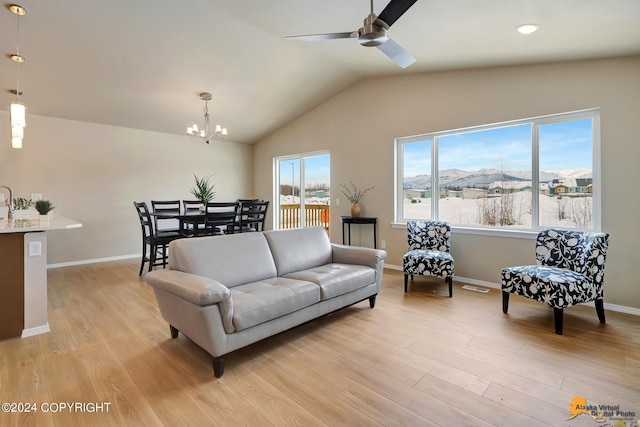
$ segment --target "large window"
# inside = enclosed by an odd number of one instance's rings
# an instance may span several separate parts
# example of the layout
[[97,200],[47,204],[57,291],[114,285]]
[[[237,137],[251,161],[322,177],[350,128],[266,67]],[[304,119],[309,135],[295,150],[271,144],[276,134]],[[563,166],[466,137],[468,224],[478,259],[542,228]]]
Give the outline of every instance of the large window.
[[412,219],[440,219],[460,228],[479,229],[535,230],[547,226],[577,229],[599,229],[600,172],[599,167],[599,109],[576,112],[396,139],[396,222],[402,223]]

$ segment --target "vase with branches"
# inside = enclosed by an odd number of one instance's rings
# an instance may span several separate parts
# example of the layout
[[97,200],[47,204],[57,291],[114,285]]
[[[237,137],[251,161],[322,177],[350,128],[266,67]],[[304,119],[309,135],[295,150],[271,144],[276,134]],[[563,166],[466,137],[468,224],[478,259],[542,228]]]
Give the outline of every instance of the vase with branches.
[[346,184],[340,184],[343,189],[342,193],[349,201],[352,204],[351,209],[351,217],[359,217],[361,212],[360,201],[366,192],[373,190],[374,186],[362,189],[358,188],[351,179],[348,187]]

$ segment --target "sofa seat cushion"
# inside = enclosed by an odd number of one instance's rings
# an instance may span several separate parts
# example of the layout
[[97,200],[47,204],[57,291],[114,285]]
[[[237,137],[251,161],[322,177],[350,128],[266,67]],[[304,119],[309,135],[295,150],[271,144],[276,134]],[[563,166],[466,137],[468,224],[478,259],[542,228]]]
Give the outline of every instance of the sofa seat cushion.
[[563,308],[580,303],[597,299],[596,287],[591,286],[591,281],[583,274],[567,269],[537,265],[530,265],[504,268],[501,273],[502,285],[502,291],[513,293],[542,302],[554,308]]
[[237,332],[304,308],[320,301],[320,290],[316,284],[306,281],[275,277],[260,281],[249,283],[231,288],[231,296],[233,303],[233,324]]
[[292,279],[302,280],[312,282],[319,286],[321,299],[326,300],[344,294],[351,292],[375,282],[375,270],[367,266],[333,263],[332,263],[288,274],[284,277]]

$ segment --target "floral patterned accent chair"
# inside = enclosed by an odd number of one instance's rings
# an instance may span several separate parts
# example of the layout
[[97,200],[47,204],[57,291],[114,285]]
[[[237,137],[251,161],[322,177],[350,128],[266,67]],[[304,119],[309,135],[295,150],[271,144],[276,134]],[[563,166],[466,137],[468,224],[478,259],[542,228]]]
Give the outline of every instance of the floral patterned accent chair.
[[594,301],[600,323],[606,323],[603,302],[604,269],[609,237],[608,233],[585,232],[555,229],[544,229],[538,233],[535,253],[537,265],[510,267],[502,269],[501,274],[503,305],[503,311],[506,315],[508,310],[509,294],[514,293],[546,304],[554,309],[555,332],[562,335],[563,325],[563,309],[576,304]]
[[450,253],[450,241],[451,233],[449,224],[441,221],[407,221],[409,251],[403,256],[404,286],[404,292],[407,292],[408,276],[413,280],[415,275],[429,275],[444,278],[449,288],[449,297],[452,297],[452,284],[454,272],[454,260]]

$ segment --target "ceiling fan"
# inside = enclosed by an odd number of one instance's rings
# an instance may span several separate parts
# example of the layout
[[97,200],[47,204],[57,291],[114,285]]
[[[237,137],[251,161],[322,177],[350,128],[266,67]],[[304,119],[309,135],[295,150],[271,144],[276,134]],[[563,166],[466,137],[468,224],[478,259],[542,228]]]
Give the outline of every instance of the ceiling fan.
[[356,38],[361,45],[370,47],[375,46],[402,68],[406,68],[417,60],[386,35],[386,30],[402,16],[417,0],[391,0],[378,17],[373,11],[373,0],[371,0],[371,12],[364,20],[364,26],[357,30],[352,32],[333,33],[293,36],[284,37],[285,39],[292,40],[313,41],[333,39]]

